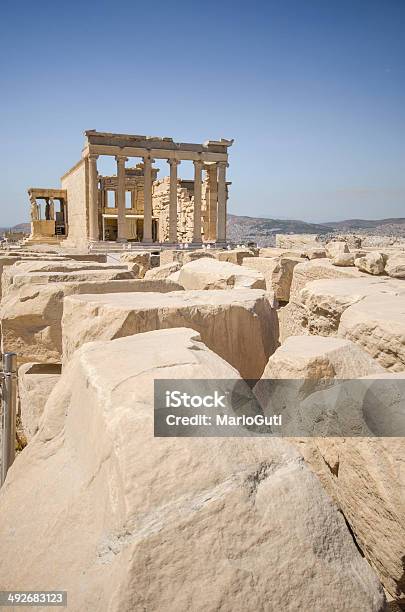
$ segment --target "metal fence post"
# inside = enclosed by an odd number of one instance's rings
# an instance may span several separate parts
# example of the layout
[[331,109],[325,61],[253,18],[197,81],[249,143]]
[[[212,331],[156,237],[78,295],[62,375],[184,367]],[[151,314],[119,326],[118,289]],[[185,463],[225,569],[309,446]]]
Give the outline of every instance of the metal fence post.
[[2,391],[2,451],[1,474],[1,486],[4,482],[9,468],[13,463],[15,456],[16,430],[17,385],[17,354],[11,353],[3,353]]

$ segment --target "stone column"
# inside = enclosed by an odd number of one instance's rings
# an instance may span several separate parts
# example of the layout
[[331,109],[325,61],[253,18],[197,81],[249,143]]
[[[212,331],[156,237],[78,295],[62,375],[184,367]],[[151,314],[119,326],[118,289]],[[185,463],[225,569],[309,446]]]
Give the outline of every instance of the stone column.
[[143,238],[142,242],[147,243],[152,243],[152,164],[154,161],[150,156],[146,156],[143,158],[144,166],[144,217]]
[[201,210],[202,188],[202,169],[203,163],[201,160],[197,160],[193,162],[194,164],[194,207],[193,230],[193,242],[198,244],[202,242],[201,231]]
[[178,177],[177,166],[179,165],[180,161],[176,159],[167,159],[170,166],[170,175],[169,210],[169,216],[168,220],[169,230],[169,243],[177,243],[177,205],[178,207],[177,197]]
[[89,240],[94,241],[99,241],[98,220],[98,183],[97,162],[98,156],[90,153],[88,157],[89,171]]
[[128,159],[124,156],[117,156],[115,157],[117,164],[117,179],[118,177],[117,186],[116,198],[117,214],[117,242],[126,242],[127,237],[125,211],[125,163]]
[[226,241],[226,172],[227,162],[218,162],[218,196],[217,219],[217,224],[216,241],[221,243]]
[[213,242],[216,238],[217,222],[217,194],[218,190],[217,181],[217,167],[216,162],[212,164],[206,164],[206,168],[208,183],[207,205],[208,211],[208,229],[206,239]]
[[49,212],[50,220],[56,220],[55,217],[55,209],[54,200],[55,199],[51,198],[49,200]]

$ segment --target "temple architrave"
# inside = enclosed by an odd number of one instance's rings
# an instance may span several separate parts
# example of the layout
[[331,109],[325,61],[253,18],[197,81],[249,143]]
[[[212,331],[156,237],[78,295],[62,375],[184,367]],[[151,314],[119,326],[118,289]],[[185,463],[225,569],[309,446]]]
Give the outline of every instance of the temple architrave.
[[[225,170],[228,166],[228,149],[234,140],[207,141],[203,144],[175,143],[172,138],[166,138],[107,133],[90,130],[85,132],[85,143],[81,160],[61,177],[61,189],[48,189],[32,188],[28,190],[31,206],[31,235],[28,242],[63,242],[66,246],[80,248],[103,242],[137,242],[148,245],[188,243],[192,246],[208,242],[220,245],[226,243],[226,224],[228,189]],[[114,156],[118,172],[113,176],[103,176],[98,173],[97,162],[102,155]],[[179,178],[179,167],[182,161],[189,161],[194,163],[194,180],[183,180]],[[156,159],[167,159],[169,175],[162,179],[157,179],[158,169],[152,165]],[[128,158],[141,158],[134,168],[126,165]],[[57,211],[55,207],[55,199],[59,203]]]

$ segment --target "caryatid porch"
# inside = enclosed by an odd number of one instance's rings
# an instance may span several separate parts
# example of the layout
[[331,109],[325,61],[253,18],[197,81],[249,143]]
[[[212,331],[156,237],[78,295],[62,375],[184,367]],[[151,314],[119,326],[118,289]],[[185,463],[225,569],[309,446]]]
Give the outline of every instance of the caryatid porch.
[[[31,205],[31,233],[30,240],[44,241],[44,239],[53,240],[61,238],[67,235],[68,224],[67,211],[67,194],[65,190],[53,188],[34,188],[32,187],[28,189],[28,193]],[[59,210],[55,210],[55,201],[59,201]],[[43,200],[44,204],[42,208],[38,200]]]
[[[100,241],[100,227],[99,176],[97,170],[97,160],[100,155],[114,156],[117,164],[117,181],[116,196],[117,218],[117,240],[124,243],[128,238],[126,230],[126,205],[125,201],[126,181],[126,162],[129,157],[141,157],[143,162],[143,235],[142,242],[149,244],[153,242],[152,229],[152,197],[153,181],[156,176],[155,170],[152,165],[155,159],[166,159],[170,167],[169,234],[169,243],[177,243],[177,226],[178,204],[177,198],[178,176],[178,167],[181,161],[191,160],[194,164],[194,206],[193,243],[200,244],[203,240],[221,243],[226,243],[226,212],[227,194],[226,171],[228,164],[228,147],[232,145],[233,140],[208,141],[203,144],[176,143],[170,138],[162,138],[133,135],[103,133],[92,130],[85,132],[86,140],[82,156],[88,165],[88,202],[89,236],[90,241]],[[202,226],[202,170],[207,172],[206,217]]]

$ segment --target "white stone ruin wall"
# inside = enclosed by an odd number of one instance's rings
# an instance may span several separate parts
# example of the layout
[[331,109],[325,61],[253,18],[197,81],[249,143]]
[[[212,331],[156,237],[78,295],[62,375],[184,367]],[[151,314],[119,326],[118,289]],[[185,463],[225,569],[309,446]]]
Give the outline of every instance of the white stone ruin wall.
[[[159,241],[163,242],[169,240],[169,228],[168,224],[170,193],[170,177],[165,177],[154,182],[153,186],[152,201],[153,215],[157,217],[159,221]],[[193,228],[194,222],[193,218],[194,210],[194,196],[190,194],[187,188],[181,186],[180,181],[177,190],[178,211],[177,218],[177,228],[178,242],[192,242],[193,236]],[[202,209],[205,209],[205,189],[203,185],[202,196]]]

